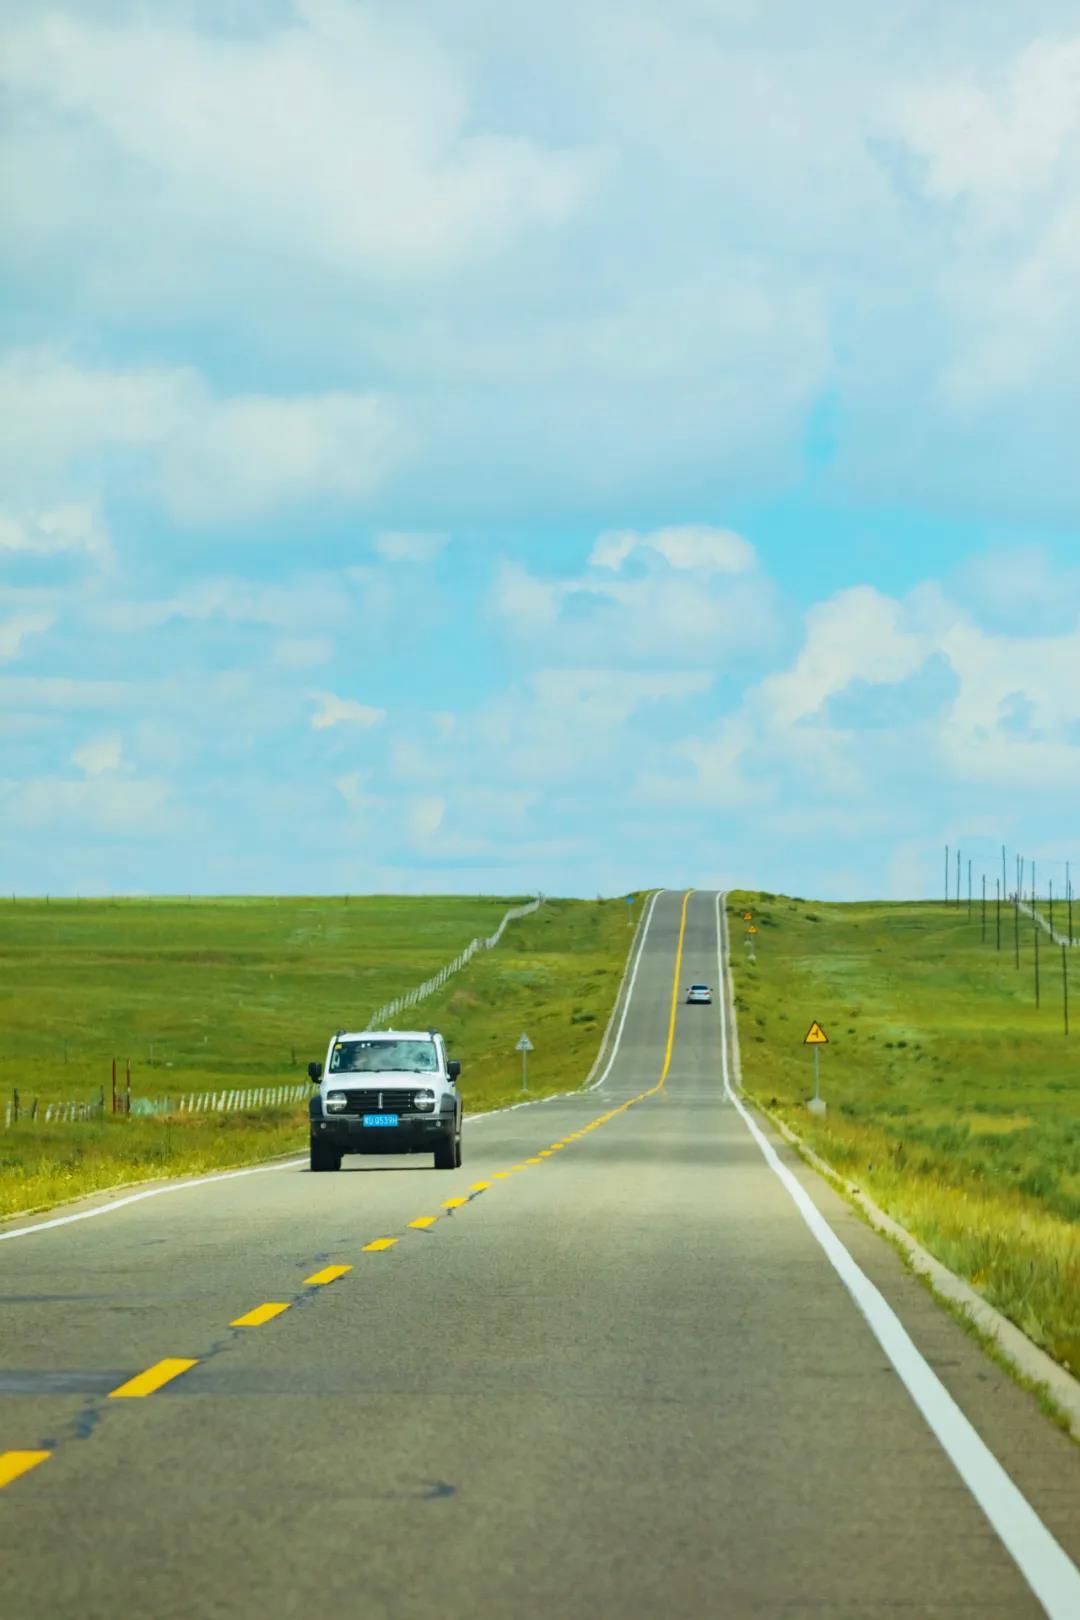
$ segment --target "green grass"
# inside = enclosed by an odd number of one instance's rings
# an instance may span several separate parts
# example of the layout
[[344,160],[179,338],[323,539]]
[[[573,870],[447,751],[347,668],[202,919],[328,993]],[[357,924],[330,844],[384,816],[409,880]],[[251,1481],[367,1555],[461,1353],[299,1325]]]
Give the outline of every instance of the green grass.
[[[383,899],[319,900],[18,904],[0,935],[0,1026],[8,1094],[17,1082],[22,1099],[91,1099],[108,1086],[111,1057],[133,1055],[133,1096],[174,1096],[191,1091],[297,1082],[335,1028],[364,1020],[377,1005],[428,977],[475,935],[491,933],[512,899]],[[507,928],[498,948],[479,955],[435,995],[398,1019],[441,1028],[464,1066],[461,1087],[467,1110],[480,1111],[520,1096],[520,1059],[513,1046],[524,1029],[531,1036],[530,1095],[578,1086],[594,1058],[618,985],[629,940],[624,901],[554,901]],[[48,1125],[24,1121],[0,1134],[0,1214],[40,1207],[102,1187],[167,1174],[198,1173],[306,1147],[306,1108],[206,1118],[116,1119]]]
[[[1013,965],[1011,921],[998,954],[992,926],[984,945],[978,916],[929,904],[829,905],[740,892],[729,897],[733,966],[745,1089],[791,1124],[819,1155],[866,1191],[940,1259],[1065,1365],[1080,1372],[1080,960],[1069,959],[1078,1023],[1070,1040],[1063,1033],[1060,952],[1043,951],[1042,1009],[1035,1006],[1031,923],[1023,930],[1021,969]],[[831,1038],[820,1059],[827,1118],[807,1114],[803,1103],[812,1092],[812,1057],[801,1041],[815,1018]],[[758,925],[756,965],[746,960],[741,913],[750,909]]]
[[103,1086],[108,1094],[112,1059],[131,1060],[133,1093],[151,1096],[302,1080],[308,1058],[323,1056],[328,1032],[350,1022],[362,1024],[376,1007],[431,975],[474,938],[492,933],[513,898],[377,898],[349,899],[25,902],[0,906],[0,1086],[5,1100],[17,1084],[24,1099],[92,1099]]

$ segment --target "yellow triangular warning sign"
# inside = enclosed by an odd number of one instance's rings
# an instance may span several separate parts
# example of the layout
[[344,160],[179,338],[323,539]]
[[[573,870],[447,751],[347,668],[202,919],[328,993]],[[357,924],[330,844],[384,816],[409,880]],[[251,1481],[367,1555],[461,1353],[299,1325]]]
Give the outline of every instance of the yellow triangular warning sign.
[[748,912],[743,912],[743,920],[749,923],[752,919],[752,913]]
[[828,1038],[819,1023],[815,1021],[812,1025],[803,1043],[815,1045],[822,1044],[828,1044]]
[[757,935],[758,931],[756,925],[751,924],[747,931],[750,936]]

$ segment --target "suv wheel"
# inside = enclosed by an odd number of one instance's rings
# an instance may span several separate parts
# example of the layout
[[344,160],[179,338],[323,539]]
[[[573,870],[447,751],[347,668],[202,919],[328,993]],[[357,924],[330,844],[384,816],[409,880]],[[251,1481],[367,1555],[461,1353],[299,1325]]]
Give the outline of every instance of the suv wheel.
[[451,1170],[459,1168],[462,1162],[460,1127],[445,1136],[435,1149],[434,1156],[434,1168]]
[[312,1137],[310,1141],[310,1171],[316,1172],[340,1171],[342,1154],[329,1144]]

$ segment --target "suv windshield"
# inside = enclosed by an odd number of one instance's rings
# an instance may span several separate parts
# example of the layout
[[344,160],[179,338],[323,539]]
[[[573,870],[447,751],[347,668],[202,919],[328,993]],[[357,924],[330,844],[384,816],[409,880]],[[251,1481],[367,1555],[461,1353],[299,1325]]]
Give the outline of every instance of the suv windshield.
[[419,1072],[435,1072],[437,1065],[434,1043],[430,1040],[412,1039],[393,1040],[383,1039],[336,1040],[332,1051],[329,1068],[329,1073],[379,1073],[391,1071]]

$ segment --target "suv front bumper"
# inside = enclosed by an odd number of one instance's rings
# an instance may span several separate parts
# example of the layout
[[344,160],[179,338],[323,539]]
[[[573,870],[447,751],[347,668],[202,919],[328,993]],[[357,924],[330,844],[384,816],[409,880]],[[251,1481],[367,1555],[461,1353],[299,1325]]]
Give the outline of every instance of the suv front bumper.
[[395,1154],[418,1152],[431,1152],[439,1141],[453,1136],[456,1129],[456,1119],[454,1114],[400,1115],[397,1127],[365,1126],[359,1116],[311,1117],[311,1140],[327,1144],[344,1153]]

